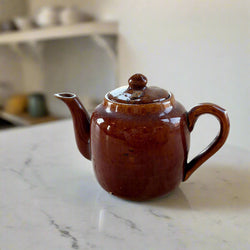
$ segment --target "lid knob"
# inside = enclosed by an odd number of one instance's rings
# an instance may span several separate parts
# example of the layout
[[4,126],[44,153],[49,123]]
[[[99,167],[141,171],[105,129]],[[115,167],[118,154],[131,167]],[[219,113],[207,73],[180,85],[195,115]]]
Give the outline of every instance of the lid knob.
[[139,90],[145,88],[145,87],[147,83],[147,79],[144,75],[140,74],[135,74],[129,78],[128,82],[131,89]]

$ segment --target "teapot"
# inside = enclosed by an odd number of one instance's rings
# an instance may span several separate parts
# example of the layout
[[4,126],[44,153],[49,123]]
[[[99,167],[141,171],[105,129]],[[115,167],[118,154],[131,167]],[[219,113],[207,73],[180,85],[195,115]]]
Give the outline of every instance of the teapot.
[[[83,105],[75,94],[66,92],[55,94],[57,98],[61,99],[68,107],[72,115],[76,141],[79,150],[83,156],[92,161],[96,177],[99,183],[107,192],[124,199],[140,201],[150,199],[167,194],[178,186],[182,181],[186,181],[195,170],[220,149],[225,142],[229,132],[230,124],[226,110],[212,103],[203,103],[194,107],[188,112],[174,97],[172,93],[160,88],[151,86],[147,87],[147,78],[141,74],[135,74],[128,80],[129,86],[124,86],[111,91],[106,94],[102,103],[98,105],[90,117]],[[220,131],[213,141],[208,147],[188,163],[187,160],[190,143],[190,135],[198,118],[204,114],[212,114],[220,121]]]

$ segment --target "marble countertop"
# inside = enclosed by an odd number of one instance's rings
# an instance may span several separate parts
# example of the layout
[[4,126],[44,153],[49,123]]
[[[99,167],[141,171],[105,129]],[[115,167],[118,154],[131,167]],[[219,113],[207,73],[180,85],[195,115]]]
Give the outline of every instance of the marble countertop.
[[185,182],[177,189],[167,196],[147,202],[131,202],[114,197],[103,190],[96,181],[90,161],[84,159],[76,149],[71,120],[57,122],[26,128],[9,129],[0,133],[0,250],[16,250],[95,249],[121,250],[134,249],[139,250],[192,249],[250,249],[250,161],[249,152],[235,147],[226,145]]

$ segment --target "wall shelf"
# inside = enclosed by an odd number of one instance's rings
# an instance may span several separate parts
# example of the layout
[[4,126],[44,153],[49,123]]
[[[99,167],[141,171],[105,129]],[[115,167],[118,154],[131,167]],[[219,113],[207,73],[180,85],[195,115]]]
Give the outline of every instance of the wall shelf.
[[86,23],[81,23],[73,25],[63,26],[59,26],[44,28],[39,28],[31,30],[23,31],[14,31],[0,34],[0,45],[6,45],[10,44],[30,42],[50,40],[77,37],[95,35],[117,35],[118,31],[118,26],[116,22],[84,22]]
[[[38,75],[36,82],[36,88],[40,90],[44,87],[43,83],[44,77],[46,73],[43,66],[45,63],[44,55],[46,48],[46,41],[53,41],[72,38],[86,37],[90,38],[88,42],[93,42],[104,51],[112,66],[111,70],[113,70],[116,78],[118,74],[117,66],[118,62],[117,58],[118,56],[117,50],[118,26],[118,22],[100,22],[85,22],[73,25],[57,26],[44,28],[40,28],[24,31],[12,31],[4,33],[0,33],[0,45],[7,46],[23,61],[23,70],[26,77],[24,82],[29,82],[28,74],[32,71],[33,79],[35,74]],[[26,113],[18,115],[13,115],[0,110],[0,118],[19,126],[25,126],[43,122],[53,121],[59,119],[56,117],[50,116],[39,119],[33,118]],[[30,92],[27,87],[26,91]],[[56,111],[51,113],[57,113]]]

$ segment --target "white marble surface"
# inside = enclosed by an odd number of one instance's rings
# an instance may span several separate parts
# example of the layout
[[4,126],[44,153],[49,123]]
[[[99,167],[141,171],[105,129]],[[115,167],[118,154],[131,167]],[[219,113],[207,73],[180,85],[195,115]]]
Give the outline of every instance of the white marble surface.
[[99,185],[95,179],[91,163],[83,158],[76,149],[71,121],[62,121],[49,124],[0,132],[0,249],[4,250],[85,249],[96,249],[121,250],[134,249],[138,250],[185,249],[250,249],[250,161],[249,152],[227,145],[206,163],[186,182],[168,196],[147,202],[130,202],[115,197],[105,192]]

